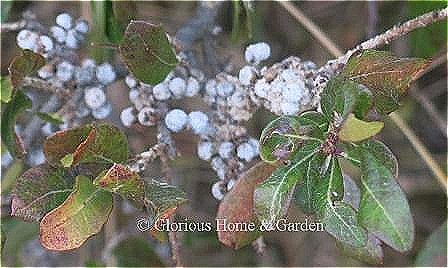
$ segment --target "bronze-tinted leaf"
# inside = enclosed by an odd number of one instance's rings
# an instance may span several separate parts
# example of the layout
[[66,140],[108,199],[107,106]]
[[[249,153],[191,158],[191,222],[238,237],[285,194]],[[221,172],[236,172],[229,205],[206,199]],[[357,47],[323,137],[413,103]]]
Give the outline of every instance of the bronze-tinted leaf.
[[45,65],[45,58],[39,54],[35,53],[30,50],[26,49],[23,50],[21,55],[15,57],[12,61],[8,69],[10,74],[11,82],[14,89],[12,95],[14,95],[14,92],[20,88],[24,77],[32,74],[37,71],[43,66]]
[[125,35],[119,46],[120,55],[128,68],[137,79],[149,84],[157,84],[163,80],[166,76],[178,63],[176,56],[170,44],[166,34],[161,25],[156,25],[143,21],[131,21],[126,28]]
[[113,193],[119,194],[124,198],[131,200],[135,206],[142,208],[144,204],[144,194],[145,190],[144,186],[144,182],[137,173],[133,172],[127,166],[120,164],[114,164],[108,171],[102,174],[95,179],[94,184],[100,187]]
[[47,164],[42,164],[28,170],[19,177],[16,180],[11,193],[12,197],[11,211],[11,215],[22,218],[28,221],[39,221],[46,213],[60,205],[67,197],[73,189],[74,180],[64,169],[51,167]]
[[372,92],[375,98],[374,102],[377,111],[382,114],[387,114],[397,109],[399,105],[399,99],[409,90],[409,85],[419,73],[425,69],[429,62],[424,59],[414,58],[399,58],[394,56],[390,53],[384,51],[367,50],[351,56],[342,72],[342,76],[347,78],[354,82],[362,84],[369,88]]
[[99,232],[104,224],[107,220],[112,209],[112,194],[94,186],[89,177],[79,176],[76,179],[76,188],[62,204],[44,216],[40,223],[40,240],[42,245],[46,248],[50,250],[60,251],[74,249],[79,247],[91,236]]
[[[271,175],[275,168],[274,166],[264,162],[259,162],[243,174],[240,177],[235,184],[230,192],[226,194],[219,206],[217,215],[217,219],[226,219],[228,223],[239,223],[244,222],[248,223],[252,222],[256,224],[257,220],[253,212],[253,196],[256,185],[262,182]],[[221,242],[227,246],[236,249],[240,248],[248,244],[259,236],[259,232],[246,232],[242,231],[234,232],[230,232],[218,231],[218,237]]]
[[48,161],[53,164],[59,165],[63,164],[60,161],[69,154],[73,154],[73,158],[72,165],[83,163],[93,163],[91,162],[106,164],[123,163],[127,160],[128,152],[127,138],[119,129],[114,126],[105,124],[99,125],[86,125],[81,127],[60,131],[47,138],[44,143],[44,152]]

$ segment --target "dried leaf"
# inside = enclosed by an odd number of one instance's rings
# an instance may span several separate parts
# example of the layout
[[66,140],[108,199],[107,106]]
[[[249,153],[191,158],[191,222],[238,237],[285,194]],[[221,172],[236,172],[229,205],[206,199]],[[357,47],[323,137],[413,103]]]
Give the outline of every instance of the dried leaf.
[[416,58],[399,58],[394,56],[390,53],[384,51],[366,50],[358,54],[351,56],[343,70],[341,75],[357,83],[362,84],[371,90],[375,98],[374,102],[377,111],[382,114],[387,114],[392,112],[399,107],[399,100],[408,90],[410,84],[418,74],[426,68],[428,64],[427,60]]
[[18,115],[27,109],[32,108],[32,101],[21,91],[17,91],[10,102],[4,105],[4,109],[2,113],[1,128],[1,135],[2,141],[7,148],[10,154],[14,157],[22,158],[25,154],[25,150],[21,141],[20,137],[16,134],[15,129],[16,119]]
[[47,164],[43,164],[27,170],[27,171],[17,178],[11,192],[12,199],[11,210],[11,216],[19,217],[27,221],[38,221],[48,212],[60,205],[68,196],[73,190],[74,179],[68,175],[68,173],[61,168],[52,167]]
[[[254,202],[253,198],[255,186],[268,178],[276,168],[276,167],[264,162],[259,162],[244,173],[242,174],[233,187],[230,192],[227,193],[219,206],[216,219],[226,219],[228,223],[251,223],[251,222],[255,223],[257,219],[253,213]],[[238,249],[247,245],[259,236],[259,232],[243,232],[245,231],[230,232],[218,231],[218,238],[225,245],[234,249]]]
[[64,203],[44,216],[40,223],[40,240],[42,245],[46,248],[50,250],[60,251],[74,249],[79,247],[91,236],[99,232],[104,224],[107,220],[112,209],[112,194],[106,191],[96,188],[88,177],[79,175],[76,179],[76,188],[64,202]]
[[161,25],[156,25],[143,21],[131,21],[126,28],[125,35],[119,46],[119,52],[124,62],[135,77],[146,83],[154,85],[160,83],[167,75],[178,63],[176,56],[170,44],[166,34]]

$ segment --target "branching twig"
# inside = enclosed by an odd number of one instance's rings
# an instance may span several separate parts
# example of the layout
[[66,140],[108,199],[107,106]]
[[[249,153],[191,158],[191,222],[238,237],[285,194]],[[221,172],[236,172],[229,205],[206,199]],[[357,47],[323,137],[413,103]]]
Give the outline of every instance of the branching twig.
[[[448,12],[448,8],[447,8],[426,13],[418,17],[401,24],[395,26],[383,33],[362,43],[349,51],[344,55],[340,52],[334,49],[337,47],[320,29],[316,30],[315,27],[318,27],[313,23],[302,23],[303,19],[298,18],[291,12],[299,10],[290,4],[290,8],[288,10],[300,22],[335,56],[339,57],[337,60],[338,63],[345,63],[354,52],[369,49],[380,47],[418,28],[424,27],[428,25],[447,18]],[[423,144],[408,125],[403,121],[399,115],[392,113],[390,117],[403,133],[413,146],[417,152],[422,158],[444,188],[446,191],[446,176],[440,167]],[[280,3],[285,7],[285,2]]]

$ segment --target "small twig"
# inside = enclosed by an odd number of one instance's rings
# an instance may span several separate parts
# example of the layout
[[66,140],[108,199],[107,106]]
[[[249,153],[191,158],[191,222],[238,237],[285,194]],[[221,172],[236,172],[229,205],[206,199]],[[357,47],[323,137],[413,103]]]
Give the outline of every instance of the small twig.
[[64,98],[69,96],[70,94],[70,90],[59,86],[49,81],[34,77],[25,77],[23,81],[23,87],[29,88],[32,89],[36,89],[57,94],[60,97]]
[[323,31],[311,20],[299,9],[291,2],[287,1],[279,1],[278,3],[284,8],[298,21],[326,48],[331,54],[336,55],[342,55],[342,51]]
[[[171,136],[168,130],[165,126],[163,122],[161,124],[159,121],[158,128],[158,136],[157,134],[158,143],[160,146],[158,151],[162,167],[162,172],[165,176],[166,183],[171,183],[173,176],[173,172],[169,164],[170,160],[175,154],[175,146]],[[183,266],[180,252],[180,244],[177,238],[176,232],[170,231],[168,234],[171,246],[172,258],[177,268]],[[174,219],[174,213],[169,217],[172,222]]]
[[1,23],[1,32],[17,31],[22,29],[26,26],[27,22],[26,20],[22,19],[21,20],[14,22],[5,23]]
[[416,29],[424,27],[428,25],[447,18],[448,12],[448,7],[443,9],[437,10],[429,12],[410,20],[402,24],[395,25],[395,26],[385,32],[370,39],[364,42],[357,46],[353,49],[349,50],[346,54],[339,58],[338,57],[338,62],[346,63],[346,61],[354,52],[369,49],[380,47],[388,44],[394,40]]
[[[396,25],[382,34],[379,35],[360,44],[343,55],[340,51],[333,49],[338,47],[324,34],[317,34],[324,32],[319,29],[317,31],[314,27],[318,27],[313,23],[303,23],[306,29],[308,30],[316,36],[321,36],[318,39],[334,56],[339,57],[336,62],[345,63],[350,56],[355,52],[367,49],[371,49],[382,46],[418,28],[423,27],[446,18],[448,14],[448,8],[429,12],[406,22],[400,25]],[[406,123],[402,119],[399,115],[392,113],[390,116],[391,120],[397,125],[419,154],[444,188],[446,191],[446,176],[438,164],[432,157],[429,151]],[[291,4],[287,4],[294,9],[286,9],[292,13],[295,9]],[[284,7],[286,2],[280,2]],[[298,21],[302,23],[303,17],[301,21],[295,16]],[[332,44],[327,44],[328,41]]]

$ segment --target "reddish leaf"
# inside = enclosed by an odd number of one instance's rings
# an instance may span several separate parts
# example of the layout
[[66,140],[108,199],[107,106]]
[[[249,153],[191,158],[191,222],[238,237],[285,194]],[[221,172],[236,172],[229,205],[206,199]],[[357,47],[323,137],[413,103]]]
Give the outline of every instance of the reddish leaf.
[[413,58],[399,58],[394,56],[390,53],[384,51],[366,50],[358,54],[352,55],[347,64],[342,72],[343,76],[357,83],[363,84],[371,90],[375,99],[374,101],[377,111],[384,115],[392,112],[398,108],[400,98],[406,93],[409,88],[409,84],[414,80],[417,75],[427,67],[428,63],[425,59]]
[[144,182],[137,173],[133,172],[127,166],[120,164],[114,164],[109,170],[95,179],[94,184],[104,189],[114,193],[120,194],[124,198],[131,200],[136,207],[143,207],[144,203]]
[[45,140],[44,145],[44,152],[49,162],[58,165],[62,165],[61,161],[67,154],[73,154],[73,158],[72,165],[83,163],[101,163],[105,164],[120,163],[124,163],[127,159],[128,155],[127,138],[119,129],[111,125],[103,124],[101,125],[87,125],[80,127],[57,132]]
[[47,164],[42,164],[28,170],[19,177],[16,180],[12,190],[12,194],[11,215],[22,218],[29,221],[38,221],[48,212],[61,204],[67,197],[73,189],[73,179],[61,168],[56,168],[52,167]]
[[[224,198],[220,204],[217,215],[217,219],[226,219],[228,223],[248,223],[252,222],[256,223],[256,218],[253,212],[253,196],[256,185],[266,180],[272,173],[275,169],[275,166],[263,162],[259,162],[243,174],[241,176],[231,190]],[[227,246],[236,249],[240,248],[248,244],[259,236],[259,232],[246,232],[242,231],[236,232],[230,232],[218,231],[218,237],[221,242]]]
[[15,91],[19,89],[25,76],[31,75],[45,65],[45,58],[39,54],[35,53],[30,50],[27,49],[23,50],[21,55],[15,57],[12,61],[8,69],[10,74],[11,82],[13,87],[13,91],[12,95],[14,95]]
[[76,188],[64,202],[64,203],[44,216],[40,223],[40,242],[46,249],[60,251],[74,249],[79,247],[91,236],[99,232],[104,224],[107,220],[112,209],[112,194],[106,191],[96,188],[88,177],[82,176],[76,177]]

